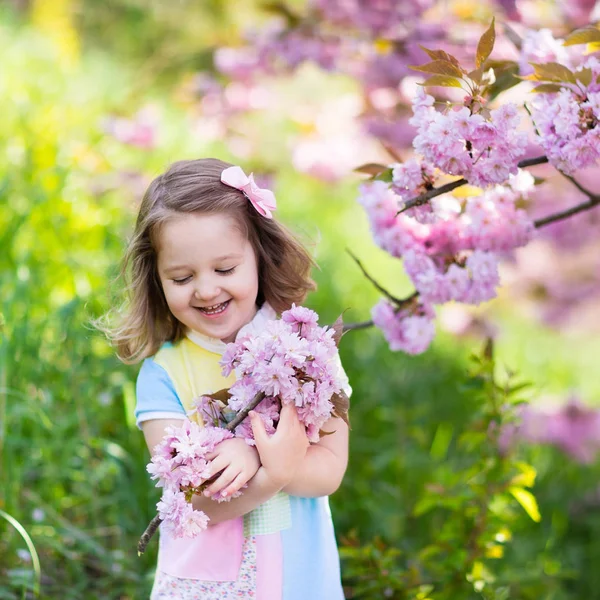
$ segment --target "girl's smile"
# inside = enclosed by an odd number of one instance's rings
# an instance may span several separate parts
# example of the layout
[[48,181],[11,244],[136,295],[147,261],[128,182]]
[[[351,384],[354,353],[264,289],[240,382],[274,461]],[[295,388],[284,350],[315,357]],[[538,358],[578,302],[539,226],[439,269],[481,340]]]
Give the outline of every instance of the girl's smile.
[[233,218],[224,214],[203,214],[190,213],[179,215],[168,221],[161,227],[158,239],[158,272],[168,307],[177,320],[189,329],[226,342],[233,341],[240,328],[251,320],[257,311],[256,300],[258,292],[258,271],[256,258],[252,246],[242,233]]
[[217,318],[222,315],[223,315],[229,305],[230,301],[228,301],[215,305],[208,307],[195,307],[205,316],[212,319]]

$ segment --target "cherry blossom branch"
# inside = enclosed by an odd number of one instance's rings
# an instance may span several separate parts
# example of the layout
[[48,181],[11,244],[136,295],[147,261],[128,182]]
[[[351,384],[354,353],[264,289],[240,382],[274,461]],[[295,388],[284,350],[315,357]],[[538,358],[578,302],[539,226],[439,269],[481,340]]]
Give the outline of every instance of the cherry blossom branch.
[[417,292],[406,298],[402,299],[397,298],[380,285],[366,270],[358,258],[348,249],[345,249],[351,257],[356,263],[361,270],[363,274],[376,288],[380,292],[389,299],[400,308],[412,300],[416,296]]
[[344,324],[343,329],[344,332],[355,330],[365,329],[370,327],[374,325],[374,322],[371,320],[367,320],[369,321],[365,321],[356,323]]
[[[398,210],[397,215],[411,208],[422,205],[426,203],[433,198],[451,191],[468,183],[467,179],[461,178],[461,179],[448,183],[436,188],[433,188],[422,194],[405,202],[400,210]],[[524,168],[547,163],[549,159],[545,156],[541,156],[521,161],[516,165],[520,168]]]
[[[414,300],[419,295],[418,291],[415,291],[410,295],[402,299],[397,298],[390,293],[377,282],[366,270],[358,258],[348,249],[345,249],[348,253],[357,264],[361,270],[363,274],[376,288],[379,291],[394,303],[399,310]],[[372,320],[365,321],[356,323],[344,324],[343,329],[344,332],[354,330],[367,329],[375,324]]]
[[[259,392],[254,397],[250,403],[236,414],[236,416],[223,428],[229,431],[233,431],[264,398],[265,396],[263,392]],[[159,527],[162,520],[158,514],[152,519],[138,541],[137,549],[138,551],[138,556],[144,553],[149,542]],[[210,483],[210,479],[205,483]]]
[[578,188],[582,193],[586,195],[591,199],[597,199],[600,197],[599,196],[591,192],[585,188],[584,188],[582,184],[581,184],[571,176],[563,173],[561,173],[561,174]]
[[571,176],[562,173],[564,177],[570,181],[584,194],[588,196],[589,201],[578,204],[565,210],[534,221],[534,225],[537,229],[547,225],[562,220],[580,212],[585,211],[600,205],[600,195],[591,192],[585,188]]
[[237,413],[235,417],[228,423],[225,429],[229,431],[233,431],[248,415],[250,411],[251,411],[265,398],[265,394],[262,392],[258,392],[249,404]]
[[[600,205],[600,194],[596,194],[587,189],[572,176],[560,173],[566,178],[581,192],[589,198],[589,200],[559,212],[534,221],[534,227],[537,229],[558,221],[565,219],[573,215],[593,208]],[[468,183],[465,179],[461,179],[430,190],[424,194],[408,201],[398,214],[409,208],[423,204],[433,197],[443,194]],[[400,308],[417,297],[420,294],[416,290],[412,295],[404,299],[399,299],[395,297],[379,284],[365,269],[360,261],[351,251],[347,251],[357,264],[367,279],[384,295]],[[517,165],[521,168],[547,163],[548,159],[545,155],[522,161]],[[345,324],[344,331],[365,329],[374,325],[373,320],[355,323]]]

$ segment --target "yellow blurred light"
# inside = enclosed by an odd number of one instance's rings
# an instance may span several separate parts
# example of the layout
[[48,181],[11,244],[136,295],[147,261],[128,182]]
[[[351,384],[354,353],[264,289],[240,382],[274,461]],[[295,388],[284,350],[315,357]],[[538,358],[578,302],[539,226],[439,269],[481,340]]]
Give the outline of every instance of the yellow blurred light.
[[382,39],[378,39],[374,41],[374,46],[377,53],[381,55],[386,55],[391,53],[393,49],[393,44],[390,40]]
[[75,6],[74,0],[34,0],[31,9],[31,20],[34,26],[47,35],[58,50],[61,61],[65,66],[72,66],[78,62],[80,55],[80,40],[74,24]]
[[494,558],[498,559],[503,557],[504,553],[504,549],[503,546],[499,545],[495,545],[488,547],[485,552],[485,556],[488,558]]

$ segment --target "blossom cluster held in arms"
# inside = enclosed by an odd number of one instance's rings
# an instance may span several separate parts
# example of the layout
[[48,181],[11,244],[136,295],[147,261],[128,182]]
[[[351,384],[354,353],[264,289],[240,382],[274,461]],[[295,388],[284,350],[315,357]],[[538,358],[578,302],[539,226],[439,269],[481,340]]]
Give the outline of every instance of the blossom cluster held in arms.
[[[205,427],[186,419],[181,426],[167,428],[165,437],[156,447],[147,470],[164,490],[157,507],[159,517],[176,537],[194,537],[207,527],[209,519],[204,512],[192,509],[192,496],[202,492],[215,473],[211,473],[207,457],[221,441],[237,436],[253,444],[253,432],[250,424],[243,420],[236,427],[233,419],[237,413],[252,408],[262,419],[269,434],[275,431],[282,405],[293,403],[297,408],[299,419],[306,427],[307,436],[311,442],[317,442],[322,434],[322,427],[331,416],[338,416],[347,421],[348,399],[343,388],[348,383],[339,360],[337,345],[341,336],[341,319],[331,328],[318,326],[318,314],[302,306],[295,306],[283,313],[281,319],[270,321],[259,334],[249,334],[228,345],[221,362],[224,377],[235,371],[238,379],[229,389],[201,397],[196,401],[197,411],[204,422]],[[230,500],[217,495],[211,499],[219,501]]]
[[[158,480],[157,487],[163,487],[163,495],[157,506],[158,514],[165,525],[176,537],[194,537],[207,527],[209,519],[204,512],[193,509],[191,502],[193,494],[201,494],[207,481],[211,478],[210,463],[206,458],[221,441],[234,437],[228,430],[212,427],[202,427],[188,419],[179,427],[168,427],[162,441],[155,447],[151,461],[146,468],[153,478]],[[222,497],[218,496],[212,499],[220,501]]]
[[[295,404],[301,422],[305,425],[308,438],[311,442],[318,442],[323,425],[333,415],[347,419],[348,399],[343,389],[347,382],[339,360],[337,345],[341,335],[341,320],[333,327],[319,327],[317,313],[307,308],[294,305],[290,310],[283,312],[280,320],[269,321],[260,335],[244,335],[235,342],[228,345],[221,361],[224,377],[235,371],[237,381],[228,389],[227,411],[218,404],[221,400],[208,396],[202,396],[197,404],[199,412],[203,419],[216,425],[228,422],[227,412],[243,410],[258,393],[264,397],[254,410],[263,419],[267,433],[274,433],[282,404]],[[235,428],[235,435],[253,444],[253,432],[249,423],[243,422]]]

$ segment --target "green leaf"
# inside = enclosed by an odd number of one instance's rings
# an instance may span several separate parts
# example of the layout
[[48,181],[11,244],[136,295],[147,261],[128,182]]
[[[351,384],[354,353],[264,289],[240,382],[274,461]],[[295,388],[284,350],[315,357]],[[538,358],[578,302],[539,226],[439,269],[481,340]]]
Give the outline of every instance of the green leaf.
[[390,183],[393,181],[393,169],[391,168],[387,168],[387,169],[375,176],[374,179],[377,180],[384,181]]
[[549,62],[547,63],[530,63],[534,68],[534,74],[526,77],[524,79],[555,82],[560,83],[576,83],[575,75],[572,71],[562,64],[554,62]]
[[515,76],[519,73],[519,67],[517,63],[513,61],[498,61],[497,66],[495,61],[488,61],[487,66],[493,68],[496,76],[496,81],[487,88],[487,97],[491,100],[495,98],[501,93],[513,87],[519,83],[519,79]]
[[522,472],[514,477],[511,481],[511,487],[522,487],[529,488],[533,487],[537,473],[536,469],[533,466],[523,462],[517,462],[515,466]]
[[558,92],[563,89],[561,85],[554,83],[545,83],[539,85],[532,89],[532,93],[554,93]]
[[453,426],[449,423],[440,423],[437,428],[432,443],[430,451],[430,456],[435,460],[440,460],[445,459],[450,444],[453,436]]
[[541,516],[535,495],[521,487],[512,486],[508,490],[524,509],[534,522],[541,522]]
[[574,31],[566,38],[563,44],[564,46],[568,46],[600,42],[600,30],[592,26],[588,26]]
[[495,17],[493,17],[489,27],[480,38],[477,49],[476,58],[476,66],[480,68],[490,55],[493,49],[495,41]]
[[454,77],[445,76],[439,75],[434,75],[418,85],[427,86],[434,86],[451,87],[455,87],[462,88],[459,80]]
[[34,570],[35,577],[34,581],[33,590],[35,597],[40,598],[41,572],[39,557],[32,539],[22,524],[13,517],[4,511],[0,509],[0,517],[1,517],[14,527],[24,540],[27,546],[31,559]]
[[461,69],[447,60],[439,59],[423,65],[409,66],[409,68],[417,71],[441,75],[446,75],[461,78],[463,74]]
[[414,507],[412,512],[413,516],[417,517],[422,515],[428,512],[439,505],[439,501],[437,497],[432,495],[428,495],[423,497],[418,501]]
[[427,53],[430,58],[434,60],[443,60],[447,61],[460,68],[460,64],[457,58],[450,54],[442,50],[432,50],[420,45],[419,46],[422,50]]

